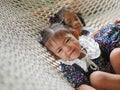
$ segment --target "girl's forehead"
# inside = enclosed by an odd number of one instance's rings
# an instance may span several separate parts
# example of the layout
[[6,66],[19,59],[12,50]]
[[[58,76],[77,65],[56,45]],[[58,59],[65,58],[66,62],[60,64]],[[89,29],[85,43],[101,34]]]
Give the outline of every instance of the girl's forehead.
[[46,43],[47,46],[50,47],[55,47],[53,46],[58,45],[63,42],[63,41],[68,33],[69,32],[63,31],[59,31],[61,32],[57,32],[51,37],[50,38]]
[[76,17],[76,14],[73,12],[65,12],[64,15],[65,18],[74,17]]
[[61,32],[56,32],[51,38],[50,37],[51,41],[58,42],[65,38],[68,33],[65,31],[59,31]]

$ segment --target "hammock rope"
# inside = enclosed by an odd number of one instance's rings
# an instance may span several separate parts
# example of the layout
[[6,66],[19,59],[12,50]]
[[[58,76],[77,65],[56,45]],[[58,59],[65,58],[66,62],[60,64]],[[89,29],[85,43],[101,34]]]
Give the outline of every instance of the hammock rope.
[[87,26],[91,26],[96,28],[100,28],[100,27],[109,23],[111,23],[119,19],[120,21],[120,0],[0,0],[0,90],[74,90],[62,75],[58,62],[54,60],[54,58],[47,52],[46,48],[42,47],[43,46],[38,43],[38,39],[40,36],[39,32],[43,29],[49,26],[49,22],[48,21],[50,16],[51,16],[63,7],[69,7],[77,12],[81,12],[83,14]]

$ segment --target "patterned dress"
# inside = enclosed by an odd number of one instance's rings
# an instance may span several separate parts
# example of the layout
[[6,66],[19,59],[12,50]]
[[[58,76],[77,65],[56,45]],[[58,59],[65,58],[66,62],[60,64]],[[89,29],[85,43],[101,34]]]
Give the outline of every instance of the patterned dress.
[[97,34],[95,38],[94,38],[96,42],[99,42],[97,43],[101,46],[100,47],[102,54],[103,57],[108,59],[109,61],[109,57],[106,57],[106,55],[109,56],[111,51],[115,48],[118,47],[120,47],[120,23],[116,23],[118,24],[109,24],[101,28],[99,33]]

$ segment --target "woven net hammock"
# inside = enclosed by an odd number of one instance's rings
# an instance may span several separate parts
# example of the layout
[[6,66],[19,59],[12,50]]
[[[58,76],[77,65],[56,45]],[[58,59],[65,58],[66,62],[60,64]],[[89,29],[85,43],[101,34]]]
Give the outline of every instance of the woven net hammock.
[[81,12],[85,18],[86,26],[90,26],[99,28],[102,26],[115,21],[116,20],[120,19],[120,0],[0,0],[0,90],[74,90],[66,80],[61,73],[58,65],[53,58],[47,51],[47,50],[40,45],[37,40],[40,36],[39,32],[44,28],[49,26],[48,20],[50,16],[51,16],[63,7],[69,7],[76,11],[77,12]]

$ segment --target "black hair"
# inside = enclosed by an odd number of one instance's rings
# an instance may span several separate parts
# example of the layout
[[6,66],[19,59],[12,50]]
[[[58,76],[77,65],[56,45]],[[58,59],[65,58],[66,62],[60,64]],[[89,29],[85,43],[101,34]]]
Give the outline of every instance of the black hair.
[[85,25],[86,27],[86,24],[83,18],[81,13],[76,13],[76,14],[82,23],[84,27]]
[[65,12],[74,12],[78,17],[82,23],[84,27],[86,25],[81,13],[76,13],[72,10],[69,8],[63,8],[61,9],[56,13],[55,13],[53,17],[50,17],[49,21],[51,25],[55,23],[63,23],[61,24],[66,25],[64,19],[65,18],[60,18],[61,15]]
[[39,39],[40,45],[41,43],[44,47],[46,41],[49,39],[52,33],[52,30],[50,28],[46,28],[44,29],[40,32],[41,36],[40,41]]
[[41,35],[41,37],[39,41],[42,45],[45,45],[45,43],[52,35],[58,31],[63,30],[65,30],[67,32],[72,33],[72,29],[69,27],[65,25],[62,25],[58,23],[54,24],[51,26],[51,27],[43,29],[40,33]]

